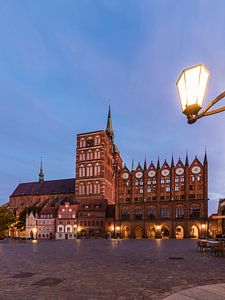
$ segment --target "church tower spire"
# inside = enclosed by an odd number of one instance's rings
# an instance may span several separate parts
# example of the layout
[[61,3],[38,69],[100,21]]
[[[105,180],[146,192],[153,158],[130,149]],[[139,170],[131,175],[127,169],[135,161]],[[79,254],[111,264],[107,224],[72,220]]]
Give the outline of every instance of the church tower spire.
[[113,144],[114,140],[114,131],[112,125],[111,109],[110,105],[109,104],[108,116],[107,121],[106,132],[108,136],[112,142]]
[[39,176],[39,182],[42,183],[44,182],[44,174],[42,164],[42,160],[41,158],[41,162]]
[[207,152],[205,147],[205,152],[204,161],[204,165],[207,165],[208,163]]

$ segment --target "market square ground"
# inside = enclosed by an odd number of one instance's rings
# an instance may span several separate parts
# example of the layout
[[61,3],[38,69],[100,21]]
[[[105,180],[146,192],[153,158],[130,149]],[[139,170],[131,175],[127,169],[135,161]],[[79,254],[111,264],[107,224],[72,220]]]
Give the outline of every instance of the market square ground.
[[0,274],[0,299],[162,299],[172,294],[191,287],[220,283],[225,283],[225,258],[215,257],[210,257],[206,254],[196,252],[196,240],[179,240],[172,239],[168,240],[91,240],[43,241],[39,243],[11,241],[0,241],[0,248],[1,265]]

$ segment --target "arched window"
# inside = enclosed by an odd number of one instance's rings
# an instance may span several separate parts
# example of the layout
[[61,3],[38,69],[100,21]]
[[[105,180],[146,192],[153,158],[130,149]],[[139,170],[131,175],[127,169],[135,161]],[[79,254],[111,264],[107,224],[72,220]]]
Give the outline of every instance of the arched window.
[[87,153],[87,160],[92,160],[93,158],[93,153],[90,149]]
[[97,146],[101,144],[101,140],[100,136],[96,136],[95,139],[95,145]]
[[91,182],[89,188],[90,194],[94,193],[93,192],[92,186]]
[[85,147],[86,143],[83,137],[82,139],[81,137],[80,142],[80,148],[81,148]]
[[85,169],[84,165],[81,165],[79,169],[79,177],[84,177],[85,175]]
[[169,218],[169,207],[165,206],[163,207],[161,207],[161,218]]
[[183,218],[184,216],[184,209],[183,205],[179,205],[177,206],[176,207],[176,218]]
[[80,161],[85,160],[85,155],[84,151],[81,151],[80,156]]
[[100,151],[101,150],[97,149],[94,154],[94,158],[96,159],[100,159]]
[[198,204],[192,204],[190,208],[190,217],[193,218],[199,218],[200,216],[200,205]]
[[98,183],[96,184],[97,188],[96,186],[97,192],[97,194],[100,194],[100,183]]
[[137,207],[136,209],[135,207],[135,219],[137,220],[141,220],[142,218],[142,212],[141,208]]
[[130,218],[130,212],[129,208],[122,208],[120,212],[121,218],[123,220],[129,220]]
[[88,183],[86,187],[86,194],[89,194],[90,192],[90,183]]
[[79,187],[79,194],[83,195],[84,193],[85,195],[85,187],[83,183],[81,183],[81,185]]
[[100,164],[98,163],[96,163],[94,167],[94,174],[95,176],[99,176],[100,174]]
[[88,164],[87,167],[87,176],[93,176],[93,168],[91,164]]
[[92,185],[89,181],[86,187],[86,193],[88,194],[92,194]]
[[149,207],[147,210],[147,218],[150,219],[155,219],[156,215],[155,211],[155,207]]
[[94,194],[100,194],[100,183],[98,182],[96,182],[93,187],[94,189],[93,193],[94,191]]

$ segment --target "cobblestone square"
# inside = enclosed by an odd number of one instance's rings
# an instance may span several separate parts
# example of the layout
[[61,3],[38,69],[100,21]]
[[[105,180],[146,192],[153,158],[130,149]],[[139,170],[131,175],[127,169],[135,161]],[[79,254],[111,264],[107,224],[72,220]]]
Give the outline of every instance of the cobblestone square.
[[0,299],[162,299],[176,292],[192,287],[225,282],[225,258],[215,257],[210,257],[205,253],[196,252],[196,240],[190,240],[96,240],[58,241],[54,240],[34,243],[30,241],[23,242],[13,241],[0,241],[0,248],[1,265],[0,274]]

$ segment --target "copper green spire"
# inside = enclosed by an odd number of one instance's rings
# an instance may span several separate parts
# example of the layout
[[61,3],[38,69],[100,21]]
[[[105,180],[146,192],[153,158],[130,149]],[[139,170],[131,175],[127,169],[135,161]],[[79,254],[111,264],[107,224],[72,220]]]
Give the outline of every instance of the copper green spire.
[[39,181],[40,183],[44,182],[44,174],[42,164],[42,160],[41,158],[41,162],[39,176]]
[[132,162],[131,171],[134,171],[134,159],[132,159]]
[[113,143],[114,141],[114,131],[112,125],[111,109],[110,104],[109,106],[108,114],[107,123],[106,132],[109,137],[110,138]]

